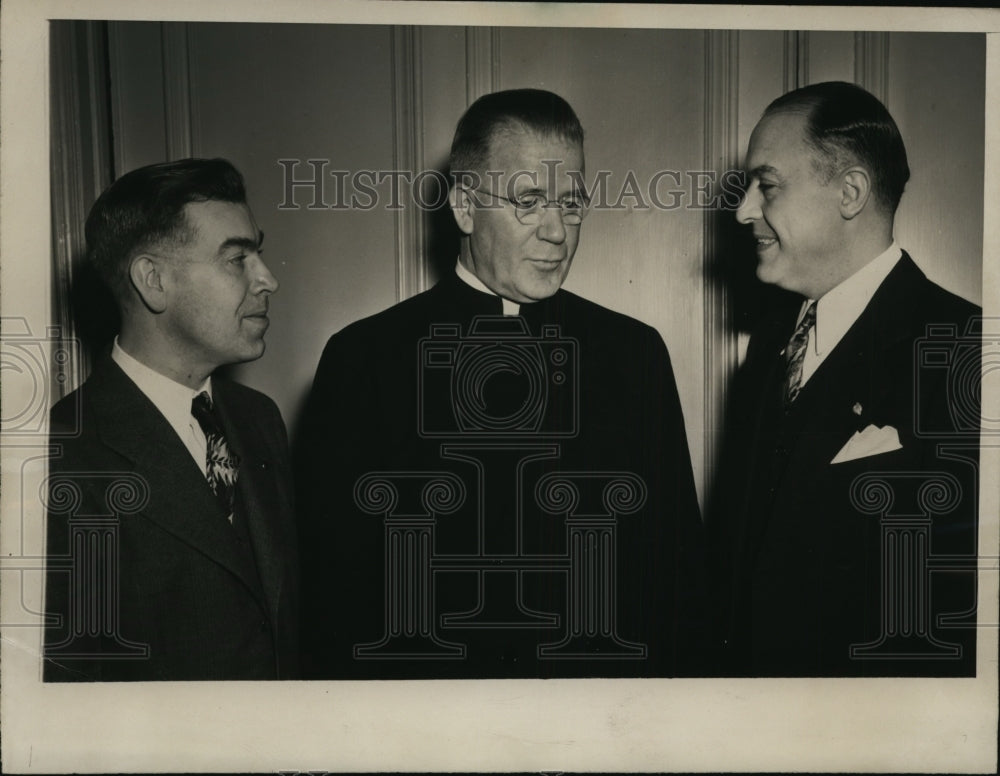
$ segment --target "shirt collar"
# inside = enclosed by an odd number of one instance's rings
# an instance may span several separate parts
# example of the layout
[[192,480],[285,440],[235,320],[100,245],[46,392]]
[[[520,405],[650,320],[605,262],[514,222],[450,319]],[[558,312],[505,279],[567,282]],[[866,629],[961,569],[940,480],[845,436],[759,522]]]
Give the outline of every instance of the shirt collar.
[[[456,263],[456,273],[458,277],[468,285],[477,290],[495,296],[499,296],[482,282],[480,278],[470,271],[458,260]],[[501,297],[503,313],[506,316],[517,316],[520,312],[520,304]]]
[[212,397],[211,376],[196,391],[153,370],[126,352],[120,345],[116,336],[112,350],[111,357],[125,373],[150,400],[178,433],[182,435],[192,419],[191,405],[193,397],[204,390]]
[[[817,302],[814,347],[817,354],[825,354],[837,345],[847,331],[860,316],[879,287],[902,256],[902,251],[894,240],[888,249],[822,296]],[[806,300],[800,313],[801,317],[811,300]]]

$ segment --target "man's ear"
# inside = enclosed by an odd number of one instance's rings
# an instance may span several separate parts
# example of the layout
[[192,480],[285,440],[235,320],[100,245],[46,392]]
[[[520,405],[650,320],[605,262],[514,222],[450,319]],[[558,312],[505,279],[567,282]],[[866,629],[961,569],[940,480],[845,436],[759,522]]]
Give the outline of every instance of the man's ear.
[[872,194],[870,174],[862,167],[852,167],[841,174],[841,190],[840,209],[842,217],[849,220],[855,217],[864,210]]
[[463,187],[457,184],[452,187],[449,196],[450,207],[459,229],[466,235],[470,235],[474,229],[474,203],[468,191]]
[[146,307],[153,313],[162,313],[166,308],[166,293],[164,285],[163,268],[160,259],[148,255],[142,254],[133,259],[129,267],[129,274],[130,280]]

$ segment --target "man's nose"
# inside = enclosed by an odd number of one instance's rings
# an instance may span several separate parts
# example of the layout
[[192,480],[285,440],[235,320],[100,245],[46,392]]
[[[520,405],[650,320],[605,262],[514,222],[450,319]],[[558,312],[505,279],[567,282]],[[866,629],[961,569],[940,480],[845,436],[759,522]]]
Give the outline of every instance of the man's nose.
[[542,207],[541,218],[537,231],[539,238],[549,242],[558,244],[564,242],[566,238],[566,227],[562,219],[562,210],[560,206],[554,204]]
[[760,203],[760,192],[756,183],[751,183],[744,194],[736,211],[735,216],[738,223],[745,225],[761,218]]
[[271,272],[261,257],[258,255],[251,267],[254,287],[256,293],[273,293],[277,291],[279,287],[279,282]]

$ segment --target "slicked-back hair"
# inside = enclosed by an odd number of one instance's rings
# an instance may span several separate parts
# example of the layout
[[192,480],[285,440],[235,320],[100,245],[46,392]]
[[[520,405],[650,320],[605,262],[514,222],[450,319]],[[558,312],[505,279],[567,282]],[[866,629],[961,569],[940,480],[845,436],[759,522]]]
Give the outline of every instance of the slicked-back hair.
[[88,258],[121,305],[130,297],[129,265],[134,257],[164,241],[185,241],[189,236],[183,208],[189,203],[213,200],[244,204],[247,197],[243,177],[229,161],[220,158],[210,159],[190,158],[141,167],[121,176],[102,193],[91,209],[86,222],[85,231]]
[[764,116],[785,112],[800,113],[806,116],[806,141],[817,153],[818,170],[829,180],[838,172],[855,162],[869,171],[876,199],[890,215],[895,212],[910,174],[905,148],[899,129],[886,108],[876,97],[857,85],[845,82],[825,82],[799,88],[776,99],[765,109]]
[[494,139],[503,132],[531,132],[542,137],[551,137],[582,147],[584,136],[582,125],[570,105],[561,97],[549,91],[534,89],[514,89],[484,95],[474,102],[459,120],[451,148],[449,165],[452,176],[457,181],[462,173],[482,174],[489,163]]

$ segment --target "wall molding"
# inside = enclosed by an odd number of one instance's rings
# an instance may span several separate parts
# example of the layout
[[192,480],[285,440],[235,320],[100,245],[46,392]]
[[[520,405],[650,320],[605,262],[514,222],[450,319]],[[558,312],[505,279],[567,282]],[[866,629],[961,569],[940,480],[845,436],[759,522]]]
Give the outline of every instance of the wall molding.
[[63,371],[53,370],[50,388],[52,397],[58,399],[78,387],[90,371],[92,354],[84,347],[72,347],[70,343],[80,343],[73,312],[73,291],[79,268],[85,257],[84,225],[91,206],[114,176],[110,121],[110,97],[108,91],[108,38],[106,22],[53,22],[50,38],[51,93],[50,98],[50,126],[52,282],[53,325],[66,350],[79,356],[66,361]]
[[[718,457],[719,432],[723,425],[726,392],[738,362],[738,339],[734,323],[730,295],[725,282],[716,277],[714,272],[705,271],[703,308],[704,320],[704,417],[705,439],[704,494],[710,494],[715,463]],[[705,140],[704,169],[720,173],[737,167],[739,158],[738,135],[739,101],[739,33],[734,31],[721,30],[705,32],[705,103],[704,114]],[[703,228],[704,259],[706,269],[718,267],[722,261],[719,217],[731,217],[731,213],[712,208],[704,211]]]
[[500,29],[495,27],[466,27],[465,33],[466,55],[466,89],[467,105],[471,105],[475,100],[484,95],[498,90],[500,77]]
[[112,174],[115,179],[126,171],[121,168],[125,159],[124,140],[124,134],[121,129],[121,123],[122,117],[125,113],[125,105],[121,91],[119,80],[115,78],[115,74],[122,71],[121,33],[120,26],[122,22],[113,22],[108,22],[108,53],[110,92],[112,153],[113,169]]
[[[423,146],[422,44],[420,28],[413,26],[395,26],[392,31],[391,50],[393,120],[393,155],[394,169],[411,171],[415,174],[425,169]],[[401,181],[400,196],[403,207],[395,212],[397,284],[397,302],[424,291],[429,287],[429,271],[427,251],[427,232],[423,211],[415,205],[411,185]]]
[[809,84],[809,31],[785,31],[784,37],[783,94]]
[[181,22],[166,22],[161,24],[161,40],[166,157],[169,161],[192,156],[192,113],[188,34],[188,24]]
[[889,32],[855,32],[854,37],[854,82],[870,92],[884,104],[887,104],[889,72]]

